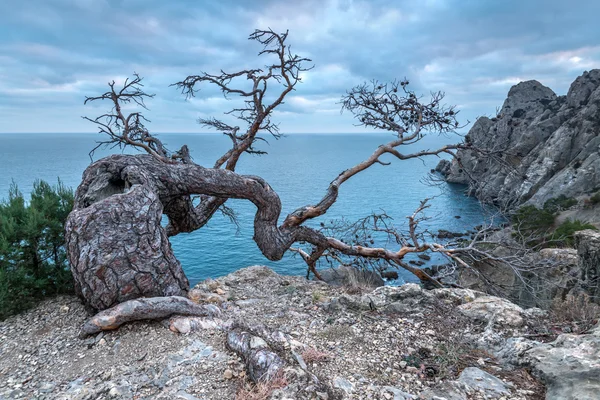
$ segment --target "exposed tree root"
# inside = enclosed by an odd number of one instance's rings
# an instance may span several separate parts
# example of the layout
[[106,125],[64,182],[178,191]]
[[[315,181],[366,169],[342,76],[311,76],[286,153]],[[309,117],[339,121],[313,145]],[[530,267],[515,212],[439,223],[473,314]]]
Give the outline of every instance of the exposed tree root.
[[227,336],[227,344],[230,349],[240,355],[244,359],[249,377],[252,381],[257,382],[269,381],[279,375],[286,364],[277,353],[273,352],[267,343],[261,338],[250,333],[236,329],[229,332]]
[[163,297],[142,298],[121,303],[113,307],[100,312],[88,320],[82,327],[80,334],[82,338],[99,332],[105,330],[113,330],[125,323],[138,320],[157,319],[163,319],[175,314],[193,316],[218,316],[221,312],[216,306],[210,305],[199,305],[186,298],[178,296]]

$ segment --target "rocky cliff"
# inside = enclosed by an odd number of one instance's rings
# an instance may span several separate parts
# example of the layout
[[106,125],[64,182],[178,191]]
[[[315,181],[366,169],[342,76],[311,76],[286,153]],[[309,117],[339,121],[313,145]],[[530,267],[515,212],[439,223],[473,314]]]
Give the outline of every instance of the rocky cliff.
[[464,140],[485,151],[481,153],[471,150],[460,151],[455,161],[442,161],[437,168],[449,182],[468,184],[473,194],[482,200],[510,208],[525,203],[540,205],[550,198],[563,194],[572,197],[588,194],[600,188],[600,69],[595,69],[580,76],[573,82],[566,96],[558,96],[549,88],[534,80],[520,83],[512,87],[498,115],[494,118],[479,117]]

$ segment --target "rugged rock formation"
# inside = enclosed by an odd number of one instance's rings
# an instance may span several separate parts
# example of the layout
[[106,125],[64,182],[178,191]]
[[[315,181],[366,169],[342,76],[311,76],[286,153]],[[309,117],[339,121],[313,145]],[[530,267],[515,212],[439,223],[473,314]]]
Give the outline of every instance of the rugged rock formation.
[[519,83],[511,88],[499,114],[496,118],[479,117],[465,138],[477,148],[485,149],[485,153],[477,153],[471,150],[459,151],[456,161],[442,161],[436,169],[444,175],[448,182],[470,184],[472,194],[483,200],[509,208],[527,202],[539,206],[549,199],[561,195],[574,197],[589,193],[600,187],[600,68],[583,74],[574,81],[566,96],[558,96],[549,88],[534,80]]
[[504,238],[493,253],[498,259],[472,262],[474,269],[458,269],[453,276],[442,279],[447,283],[456,283],[461,287],[484,292],[506,298],[524,307],[537,307],[548,310],[556,299],[563,300],[571,295],[587,294],[593,302],[600,303],[600,232],[592,230],[575,232],[575,248],[546,248],[526,254],[524,265],[530,266],[529,270],[519,269],[518,276],[512,267],[502,260],[517,244],[510,236],[510,228],[496,233]]
[[589,230],[586,230],[575,233],[576,246],[579,258],[580,285],[595,302],[600,303],[600,232]]
[[589,334],[582,335],[562,334],[554,341],[550,343],[542,343],[525,340],[521,338],[515,338],[508,340],[502,351],[510,355],[510,361],[515,364],[531,368],[533,373],[541,378],[547,386],[546,399],[597,399],[600,390],[598,376],[600,372],[600,326],[596,326]]

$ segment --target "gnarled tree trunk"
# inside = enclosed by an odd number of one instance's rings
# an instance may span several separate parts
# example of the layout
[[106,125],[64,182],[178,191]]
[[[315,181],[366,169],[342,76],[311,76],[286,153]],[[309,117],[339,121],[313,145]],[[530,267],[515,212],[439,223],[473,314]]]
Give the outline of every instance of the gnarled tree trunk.
[[[156,296],[185,295],[190,286],[179,262],[174,256],[164,228],[160,225],[164,206],[150,184],[136,185],[126,192],[123,181],[107,174],[99,174],[95,164],[86,171],[87,176],[94,175],[94,186],[77,191],[77,203],[74,210],[69,216],[66,226],[67,249],[76,290],[88,306],[97,310],[102,310],[131,299]],[[84,207],[93,197],[96,201]]]

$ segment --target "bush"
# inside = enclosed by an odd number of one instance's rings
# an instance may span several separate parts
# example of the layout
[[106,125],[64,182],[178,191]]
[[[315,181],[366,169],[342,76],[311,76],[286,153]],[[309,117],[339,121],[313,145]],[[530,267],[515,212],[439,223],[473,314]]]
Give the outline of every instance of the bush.
[[575,232],[587,229],[597,230],[597,228],[590,224],[582,222],[578,220],[570,221],[572,220],[566,220],[554,231],[550,238],[550,240],[557,242],[565,246],[572,247],[574,243],[574,236],[573,236]]
[[0,202],[0,320],[31,307],[48,296],[72,292],[73,288],[72,278],[68,266],[64,244],[64,224],[73,204],[73,190],[64,187],[60,181],[53,187],[43,181],[36,181],[28,204],[14,183],[10,189],[8,199]]
[[595,205],[599,203],[600,203],[600,192],[596,192],[591,196],[589,200],[590,200],[591,204]]
[[555,216],[555,212],[545,209],[540,209],[532,205],[520,207],[514,214],[511,219],[515,230],[523,236],[539,236],[548,233],[554,224]]
[[552,213],[556,213],[570,208],[570,207],[574,206],[578,203],[576,199],[567,197],[564,194],[559,196],[548,200],[544,203],[543,208],[545,210]]

